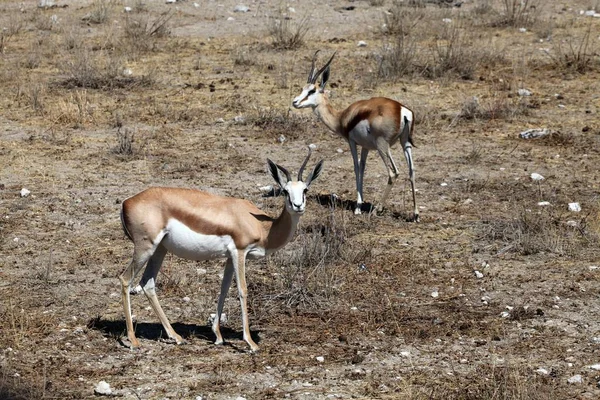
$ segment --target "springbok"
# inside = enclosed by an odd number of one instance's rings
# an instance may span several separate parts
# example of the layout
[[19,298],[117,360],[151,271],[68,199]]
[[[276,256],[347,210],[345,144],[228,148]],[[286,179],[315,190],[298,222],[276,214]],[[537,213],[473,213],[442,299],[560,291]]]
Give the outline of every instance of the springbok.
[[285,204],[279,218],[271,218],[247,200],[220,196],[192,189],[157,187],[150,188],[124,201],[121,210],[121,219],[124,232],[134,243],[133,260],[120,276],[123,305],[126,319],[127,335],[132,347],[140,346],[132,322],[130,295],[131,283],[146,264],[140,284],[151,305],[161,322],[168,336],[178,344],[184,343],[183,338],[174,331],[159,303],[155,288],[155,281],[165,255],[169,252],[185,259],[202,260],[227,258],[217,306],[217,313],[212,325],[216,340],[215,344],[223,344],[223,339],[220,330],[220,321],[224,303],[235,271],[241,307],[244,339],[254,352],[259,348],[251,338],[247,310],[247,287],[245,275],[246,258],[259,258],[274,252],[284,246],[292,239],[301,216],[305,211],[307,190],[322,171],[323,160],[317,163],[305,182],[302,178],[304,169],[311,155],[311,148],[298,173],[297,181],[293,181],[287,169],[267,159],[270,173],[285,195]]
[[[388,172],[388,182],[377,211],[382,210],[392,187],[399,174],[398,169],[392,157],[390,148],[400,139],[408,166],[414,207],[414,221],[418,221],[419,215],[416,201],[414,168],[412,154],[413,142],[412,138],[414,115],[410,109],[396,101],[388,98],[378,97],[355,102],[342,111],[338,111],[333,108],[324,90],[330,75],[330,66],[336,52],[320,70],[315,71],[315,63],[318,51],[313,56],[311,68],[308,75],[307,85],[303,88],[301,94],[293,100],[293,107],[298,109],[311,107],[319,119],[332,131],[342,136],[348,141],[353,159],[357,193],[357,202],[354,214],[360,214],[363,201],[363,180],[367,157],[370,150],[377,150],[385,165]],[[357,144],[362,147],[359,161],[357,152]],[[320,84],[317,88],[316,81],[321,76]]]

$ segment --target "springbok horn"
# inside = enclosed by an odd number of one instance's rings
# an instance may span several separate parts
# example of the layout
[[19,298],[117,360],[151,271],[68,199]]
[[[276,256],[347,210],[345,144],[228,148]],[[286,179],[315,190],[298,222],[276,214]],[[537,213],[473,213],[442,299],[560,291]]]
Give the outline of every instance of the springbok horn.
[[298,175],[298,181],[303,181],[303,176],[302,178],[303,172],[311,156],[312,150],[309,145],[308,150],[309,150],[308,154],[299,170]]
[[287,181],[291,181],[291,177],[289,171],[285,168],[277,164],[276,163],[277,168],[281,170],[286,176]]
[[312,82],[309,82],[313,84],[314,84],[319,76],[322,74],[331,63],[333,59],[336,54],[336,52],[334,52],[331,57],[328,61],[318,72],[314,74]]
[[312,63],[310,71],[309,71],[307,83],[309,84],[314,83],[313,80],[313,73],[315,69],[315,66],[317,55],[318,54],[320,50],[317,50],[314,55],[312,61]]

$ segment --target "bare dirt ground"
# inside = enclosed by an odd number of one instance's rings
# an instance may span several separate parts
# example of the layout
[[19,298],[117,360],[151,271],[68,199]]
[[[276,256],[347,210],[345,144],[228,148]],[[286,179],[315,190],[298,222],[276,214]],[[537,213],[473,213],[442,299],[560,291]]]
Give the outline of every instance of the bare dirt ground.
[[[505,5],[523,2],[466,1],[460,6],[441,7],[447,2],[334,1],[246,2],[249,12],[232,12],[238,1],[202,0],[166,4],[162,1],[62,1],[42,10],[35,1],[0,2],[0,399],[92,398],[101,379],[110,384],[114,396],[129,399],[348,399],[600,399],[600,263],[598,249],[600,229],[599,19],[579,12],[600,7],[593,1],[529,2],[522,14],[510,15]],[[129,262],[133,246],[122,233],[119,218],[120,202],[145,188],[157,185],[191,187],[249,199],[273,216],[281,209],[281,197],[264,197],[259,188],[273,183],[265,168],[268,157],[296,172],[311,142],[318,146],[310,166],[323,157],[325,171],[311,189],[308,207],[294,242],[265,260],[248,263],[251,330],[261,350],[253,355],[241,339],[239,302],[233,288],[227,303],[226,346],[215,346],[207,320],[215,308],[223,265],[221,261],[196,263],[168,256],[159,275],[158,292],[167,315],[190,344],[178,346],[163,340],[164,332],[143,294],[132,297],[140,348],[132,351],[121,343],[125,328],[117,277]],[[346,142],[332,133],[307,110],[287,110],[304,83],[313,52],[321,48],[321,59],[337,50],[328,88],[336,108],[370,96],[390,96],[417,112],[414,151],[421,222],[410,222],[410,187],[399,147],[394,153],[403,173],[383,214],[354,216],[351,209],[355,196],[352,162]],[[376,203],[387,179],[383,163],[372,153],[365,178],[365,200]],[[549,136],[528,141],[518,136],[528,128],[549,128]],[[307,27],[306,36],[284,43],[278,37]],[[581,212],[568,211],[573,202],[580,203]],[[519,96],[518,89],[529,89],[531,96]],[[533,182],[532,172],[546,177]]]

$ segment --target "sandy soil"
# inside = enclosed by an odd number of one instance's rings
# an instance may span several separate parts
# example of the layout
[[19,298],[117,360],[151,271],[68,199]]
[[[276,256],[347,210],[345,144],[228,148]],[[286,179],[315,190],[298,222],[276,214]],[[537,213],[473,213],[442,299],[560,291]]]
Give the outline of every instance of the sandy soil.
[[[114,396],[126,399],[350,399],[592,399],[600,397],[599,217],[600,159],[598,19],[579,14],[593,5],[585,1],[546,5],[528,30],[488,23],[502,11],[477,13],[478,2],[465,1],[462,7],[441,7],[429,1],[424,8],[400,7],[406,13],[423,12],[415,31],[420,56],[429,56],[443,17],[465,25],[471,39],[490,51],[468,80],[451,74],[430,77],[422,71],[389,80],[378,76],[380,56],[391,39],[380,28],[395,9],[390,1],[248,1],[249,12],[233,12],[238,1],[158,2],[57,2],[58,7],[41,10],[34,1],[1,3],[0,106],[0,398],[92,398],[99,381],[109,382]],[[224,262],[189,262],[168,255],[159,276],[158,293],[173,326],[190,344],[179,346],[169,342],[143,294],[132,297],[140,348],[132,351],[123,344],[125,329],[118,277],[129,262],[133,247],[119,227],[120,202],[151,185],[193,187],[223,195],[247,198],[273,216],[282,208],[282,198],[263,195],[259,188],[273,183],[265,168],[267,157],[296,172],[311,142],[318,146],[310,165],[324,158],[325,170],[313,187],[295,241],[266,260],[248,262],[251,330],[261,350],[251,354],[242,339],[239,305],[233,288],[226,304],[225,346],[215,346],[208,319],[215,309]],[[300,92],[314,51],[337,52],[329,85],[331,102],[340,109],[359,99],[383,95],[400,101],[417,111],[414,151],[421,222],[410,222],[412,204],[406,167],[399,147],[393,153],[403,171],[384,214],[355,216],[351,211],[355,195],[351,154],[343,139],[328,131],[308,110],[289,110],[290,100]],[[306,17],[310,29],[304,44],[290,50],[275,49],[269,28],[283,11],[292,30]],[[387,178],[382,161],[373,153],[369,158],[364,190],[367,202],[377,203]],[[145,30],[167,17],[170,34],[136,37],[127,30],[147,22]],[[530,128],[548,128],[552,134],[540,139],[521,140],[518,133]],[[589,63],[579,72],[559,55],[589,57]],[[468,118],[465,104],[477,95],[479,111]],[[109,75],[113,64],[132,73]],[[101,5],[106,6],[107,18],[95,22]],[[576,50],[589,31],[589,48]],[[532,96],[519,97],[517,89],[530,89]],[[539,184],[530,178],[533,172],[545,177]],[[581,212],[568,211],[574,201],[581,205]],[[89,77],[87,87],[72,77]],[[460,63],[476,62],[466,56]]]

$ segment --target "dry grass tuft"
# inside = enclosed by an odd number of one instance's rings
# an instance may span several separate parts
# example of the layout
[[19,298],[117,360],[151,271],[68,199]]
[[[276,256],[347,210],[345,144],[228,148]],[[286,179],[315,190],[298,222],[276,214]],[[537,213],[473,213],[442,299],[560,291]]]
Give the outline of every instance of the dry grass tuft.
[[501,241],[502,247],[498,253],[516,253],[522,255],[531,255],[541,253],[552,253],[562,255],[572,256],[583,253],[587,249],[597,245],[600,239],[594,229],[588,229],[586,216],[574,226],[571,226],[552,210],[544,209],[538,212],[534,212],[522,209],[515,218],[504,220],[492,220],[484,221],[482,229],[482,237],[494,241]]
[[284,11],[280,9],[276,16],[271,20],[268,26],[268,32],[271,38],[272,44],[273,47],[280,50],[294,50],[299,48],[303,45],[309,30],[311,21],[310,16],[306,14],[296,21],[293,21]]

